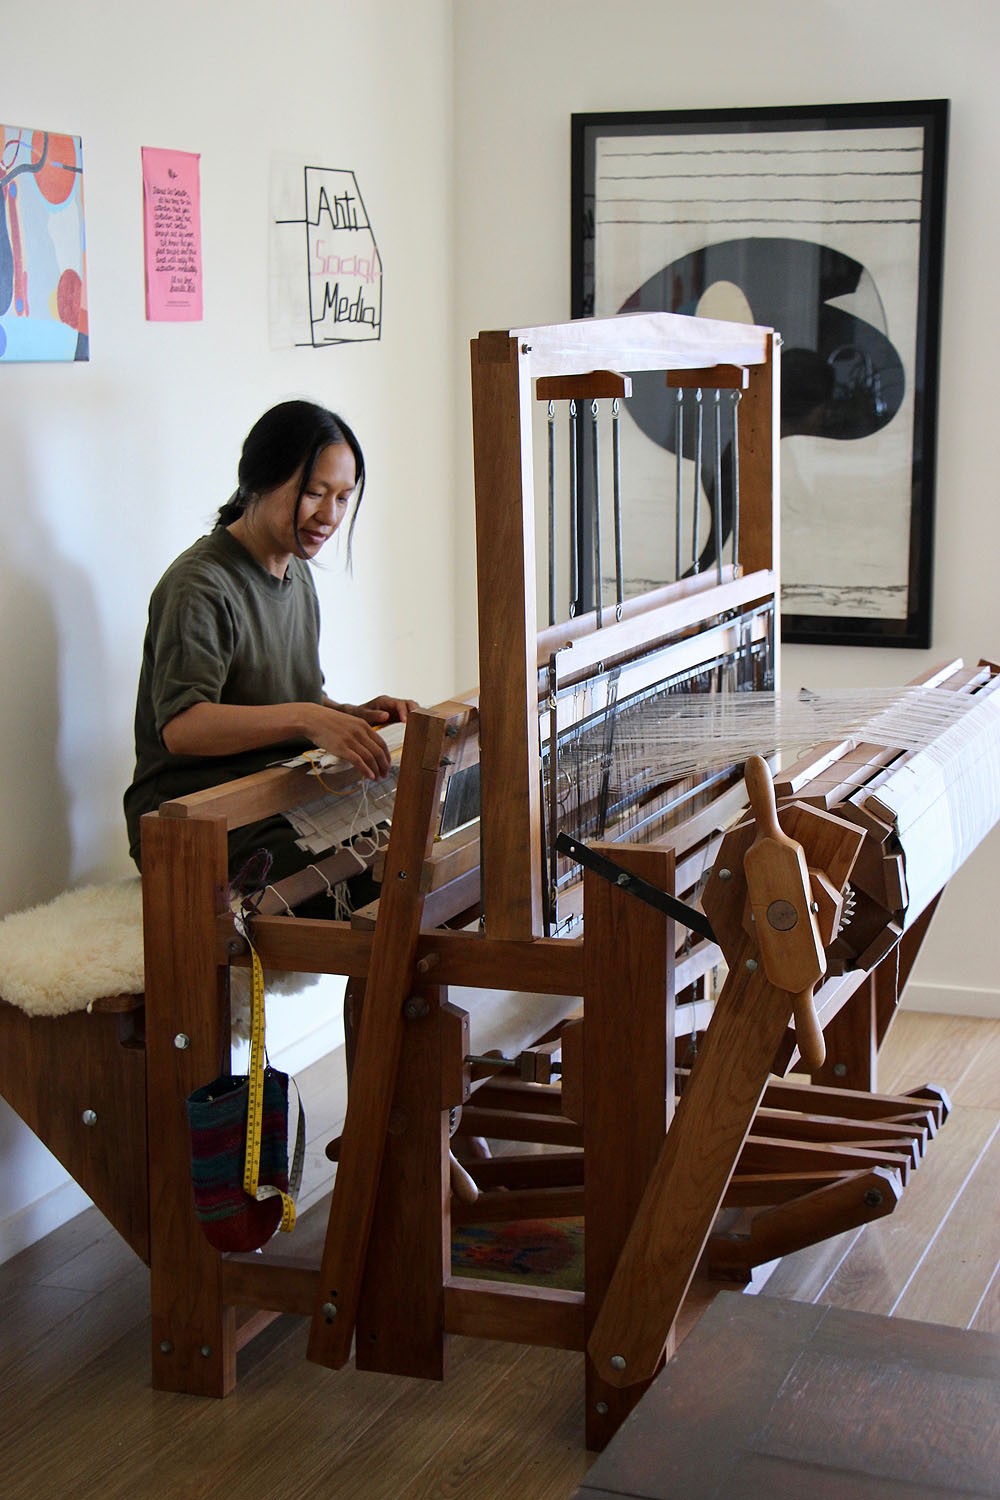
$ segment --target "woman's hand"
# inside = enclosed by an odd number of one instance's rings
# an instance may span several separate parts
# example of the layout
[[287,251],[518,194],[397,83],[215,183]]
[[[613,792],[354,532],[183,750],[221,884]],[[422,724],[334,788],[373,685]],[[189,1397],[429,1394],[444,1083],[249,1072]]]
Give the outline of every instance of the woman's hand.
[[[310,724],[309,735],[319,747],[352,764],[368,779],[380,779],[388,775],[391,768],[391,757],[387,747],[360,709],[336,708],[328,702],[315,706],[315,721]],[[385,712],[376,722],[388,722]]]
[[413,700],[397,698],[390,695],[380,695],[360,705],[340,704],[324,696],[324,705],[329,708],[362,719],[370,725],[382,725],[392,722],[405,723],[410,712],[418,708],[419,704]]
[[396,698],[388,695],[380,695],[355,708],[354,712],[371,724],[393,722],[406,723],[409,712],[417,709],[420,705],[413,700]]
[[335,706],[328,699],[324,703],[306,702],[257,706],[198,702],[169,721],[162,731],[163,744],[171,754],[197,757],[226,756],[302,738],[353,764],[367,779],[380,779],[389,773],[392,761],[386,744],[357,709]]

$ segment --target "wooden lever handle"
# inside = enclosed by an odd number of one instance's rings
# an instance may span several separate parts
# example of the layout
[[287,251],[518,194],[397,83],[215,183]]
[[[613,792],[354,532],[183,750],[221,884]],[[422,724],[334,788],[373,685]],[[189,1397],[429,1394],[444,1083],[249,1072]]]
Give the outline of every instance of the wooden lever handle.
[[813,1000],[812,986],[794,996],[793,1011],[797,1046],[803,1062],[810,1073],[819,1071],[825,1062],[826,1054],[825,1039],[819,1024]]
[[801,846],[782,831],[778,821],[772,778],[765,760],[755,755],[746,762],[745,780],[757,826],[756,839],[744,857],[744,872],[765,974],[773,986],[794,995],[810,991],[826,969],[825,955],[811,908],[811,890],[807,864]]
[[757,825],[757,840],[769,839],[786,846],[796,847],[793,840],[783,832],[778,821],[777,808],[772,777],[766,761],[758,755],[753,755],[745,762],[744,777],[751,808]]
[[472,1205],[477,1202],[479,1195],[478,1187],[472,1176],[458,1160],[453,1153],[449,1151],[450,1182],[452,1191],[459,1200],[465,1204]]

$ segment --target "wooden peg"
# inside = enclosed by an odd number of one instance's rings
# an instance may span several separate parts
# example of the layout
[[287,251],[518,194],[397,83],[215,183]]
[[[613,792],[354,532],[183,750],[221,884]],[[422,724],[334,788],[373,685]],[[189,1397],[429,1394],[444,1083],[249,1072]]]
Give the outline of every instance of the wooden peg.
[[683,369],[666,372],[666,384],[668,388],[689,388],[746,390],[749,385],[749,371],[743,367],[727,365],[720,365],[711,368]]
[[479,1195],[479,1189],[474,1179],[464,1166],[458,1161],[453,1152],[449,1152],[449,1160],[450,1180],[452,1191],[461,1202],[471,1206],[477,1202]]
[[823,1032],[819,1023],[813,999],[812,985],[793,996],[793,1013],[796,1043],[803,1063],[809,1073],[817,1073],[823,1066],[826,1059],[826,1047]]
[[626,398],[632,394],[632,383],[630,377],[611,370],[596,370],[585,374],[539,377],[536,382],[536,399],[540,401],[559,400],[590,400],[613,397]]

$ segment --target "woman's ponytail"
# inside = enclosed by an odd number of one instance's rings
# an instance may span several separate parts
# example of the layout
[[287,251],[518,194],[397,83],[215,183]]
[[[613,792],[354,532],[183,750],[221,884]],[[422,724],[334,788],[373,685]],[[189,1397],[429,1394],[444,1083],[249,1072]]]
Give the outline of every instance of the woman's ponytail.
[[217,514],[214,529],[224,529],[234,522],[244,513],[246,506],[246,499],[241,488],[238,488],[229,499],[220,508]]

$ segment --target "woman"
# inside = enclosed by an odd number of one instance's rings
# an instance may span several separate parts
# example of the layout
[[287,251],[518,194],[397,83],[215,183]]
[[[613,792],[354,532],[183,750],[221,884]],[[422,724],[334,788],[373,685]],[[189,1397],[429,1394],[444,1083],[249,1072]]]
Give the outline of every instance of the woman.
[[[132,857],[141,868],[140,818],[166,800],[243,776],[316,745],[352,763],[366,779],[387,775],[391,757],[375,726],[405,719],[414,702],[383,695],[358,706],[335,702],[325,695],[319,661],[319,607],[309,564],[341,526],[354,500],[348,531],[348,559],[365,480],[364,456],[351,428],[332,412],[306,401],[288,401],[269,410],[252,428],[243,446],[235,495],[220,509],[214,530],[194,543],[168,569],[152,593],[135,714],[136,769],[124,801]],[[272,857],[271,880],[309,864],[285,818],[273,817],[230,834],[230,871],[235,874],[253,852],[265,847]]]

